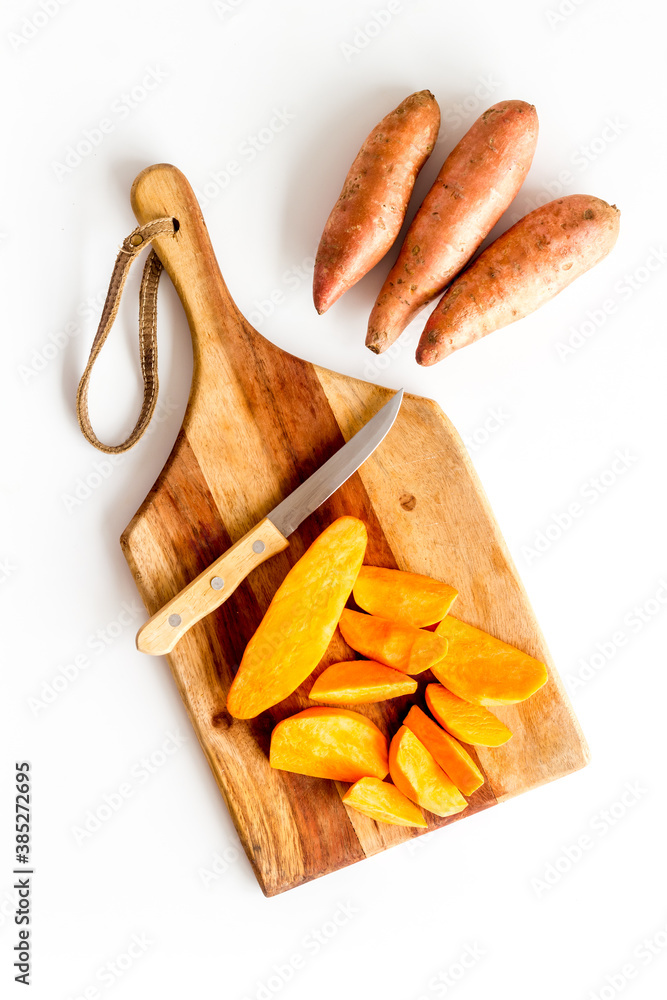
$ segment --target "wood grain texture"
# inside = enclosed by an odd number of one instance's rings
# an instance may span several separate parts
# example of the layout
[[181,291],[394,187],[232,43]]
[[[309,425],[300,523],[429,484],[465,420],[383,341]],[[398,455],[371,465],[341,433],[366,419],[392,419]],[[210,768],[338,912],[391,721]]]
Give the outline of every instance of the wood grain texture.
[[[285,574],[324,527],[341,514],[363,518],[370,534],[366,562],[432,575],[458,587],[457,615],[544,660],[550,668],[550,682],[527,703],[497,710],[516,735],[505,747],[471,753],[488,778],[460,815],[443,819],[428,815],[431,830],[582,767],[588,761],[586,745],[475,472],[456,432],[435,402],[407,395],[393,429],[368,462],[291,536],[289,547],[256,568],[222,606],[193,626],[166,658],[263,892],[270,896],[421,834],[417,831],[376,823],[341,804],[346,785],[272,770],[267,760],[271,730],[277,721],[312,704],[307,697],[311,679],[281,704],[251,721],[234,720],[225,709],[226,694],[244,649]],[[184,176],[174,167],[159,164],[138,175],[131,198],[139,223],[168,214],[179,220],[177,235],[157,238],[154,245],[181,298],[192,333],[194,361],[193,386],[182,428],[166,466],[120,541],[149,614],[157,611],[263,517],[361,426],[391,396],[391,391],[327,371],[277,349],[253,329],[236,309],[222,278],[195,198]],[[413,702],[424,706],[423,690],[431,675],[420,675],[418,694],[358,708],[391,737]],[[355,656],[337,632],[315,676],[327,665]]]
[[267,517],[243,536],[155,614],[138,631],[136,644],[140,651],[155,655],[170,653],[189,628],[227,600],[249,573],[261,563],[286,548],[289,542]]

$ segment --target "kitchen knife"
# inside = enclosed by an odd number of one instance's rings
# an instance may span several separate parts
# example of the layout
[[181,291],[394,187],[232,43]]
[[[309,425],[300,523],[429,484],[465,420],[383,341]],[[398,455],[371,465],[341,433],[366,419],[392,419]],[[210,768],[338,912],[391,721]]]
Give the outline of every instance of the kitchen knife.
[[136,642],[138,650],[155,655],[162,655],[171,651],[182,636],[197,622],[223,603],[254,568],[289,545],[288,536],[356,471],[382,441],[392,426],[399,410],[403,396],[402,388],[344,445],[263,519],[146,622],[137,633]]

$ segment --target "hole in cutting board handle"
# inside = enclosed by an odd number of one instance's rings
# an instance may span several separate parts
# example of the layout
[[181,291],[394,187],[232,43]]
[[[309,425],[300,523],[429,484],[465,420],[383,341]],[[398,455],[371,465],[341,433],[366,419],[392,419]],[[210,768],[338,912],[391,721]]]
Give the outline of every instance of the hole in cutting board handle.
[[180,223],[177,218],[172,218],[172,220],[174,228],[174,233],[178,232],[180,228]]

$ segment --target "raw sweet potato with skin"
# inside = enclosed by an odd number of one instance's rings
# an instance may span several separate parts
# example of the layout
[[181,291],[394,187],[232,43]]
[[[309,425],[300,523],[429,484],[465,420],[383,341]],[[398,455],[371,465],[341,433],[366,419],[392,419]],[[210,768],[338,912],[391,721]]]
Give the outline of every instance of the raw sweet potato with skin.
[[369,658],[408,674],[417,674],[433,666],[447,654],[448,645],[446,640],[432,632],[393,622],[382,618],[344,609],[339,622],[339,627],[345,641],[356,651]]
[[413,693],[417,690],[417,681],[403,673],[375,661],[365,660],[354,660],[332,664],[323,671],[316,680],[309,694],[311,700],[334,705],[373,703]]
[[483,705],[510,704],[526,700],[547,682],[548,674],[545,664],[535,658],[481,630],[467,624],[451,616],[447,616],[437,627],[436,633],[447,638],[449,645],[447,659],[433,666],[433,672],[439,681],[452,692],[467,701]]
[[326,223],[317,252],[314,269],[313,298],[318,313],[324,313],[336,300],[379,262],[394,242],[402,225],[416,177],[433,149],[440,127],[440,112],[436,100],[427,89],[410,95],[378,124],[365,140],[347,175],[342,191]]
[[411,730],[429,751],[448,777],[464,795],[469,796],[484,783],[484,777],[475,762],[460,743],[423,712],[417,705],[413,705],[404,721],[404,725]]
[[511,731],[494,715],[482,706],[470,703],[460,698],[439,684],[427,685],[425,694],[428,707],[440,725],[456,738],[468,744],[492,747],[501,746],[512,737]]
[[418,807],[411,801],[393,784],[373,777],[364,777],[351,786],[341,799],[346,805],[377,821],[395,825],[427,828],[427,823]]
[[396,622],[420,628],[439,622],[445,617],[458,594],[453,587],[427,576],[395,569],[367,566],[362,566],[353,589],[354,601],[367,612]]
[[371,720],[359,713],[339,708],[316,707],[307,709],[278,723],[272,732],[270,748],[270,764],[274,768],[312,776],[354,782],[365,776],[384,778],[388,774],[387,739]]
[[391,741],[389,752],[389,770],[394,784],[410,799],[423,808],[439,816],[446,816],[458,813],[467,807],[467,803],[456,787],[439,766],[432,755],[410,729],[403,725]]
[[369,320],[366,344],[372,352],[381,353],[391,345],[415,316],[440,293],[469,260],[517,194],[531,165],[538,137],[538,120],[534,106],[518,100],[505,100],[494,105],[481,115],[449,155],[410,226],[399,255],[379,294]]
[[310,674],[325,653],[363,561],[367,539],[366,527],[363,522],[353,517],[340,517],[325,529],[291,569],[276,592],[257,630],[248,643],[227,698],[227,709],[234,718],[252,718],[289,696]]
[[426,324],[416,352],[417,361],[424,366],[432,365],[459,349],[531,313],[555,296],[609,253],[618,238],[620,214],[618,209],[595,197],[586,195],[572,195],[550,202],[528,214],[487,247],[473,263],[450,285]]

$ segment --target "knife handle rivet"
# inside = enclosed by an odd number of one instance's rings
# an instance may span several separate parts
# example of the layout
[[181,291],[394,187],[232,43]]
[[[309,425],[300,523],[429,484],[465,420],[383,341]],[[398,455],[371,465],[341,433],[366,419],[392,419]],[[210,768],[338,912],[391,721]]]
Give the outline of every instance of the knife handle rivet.
[[266,547],[265,543],[261,540],[257,540],[253,543],[252,548],[255,553],[260,554],[264,552]]
[[169,625],[173,627],[178,627],[181,623],[181,616],[177,614],[171,614],[168,619]]
[[211,579],[210,584],[211,588],[217,591],[223,589],[224,585],[224,579],[218,576],[216,576]]

